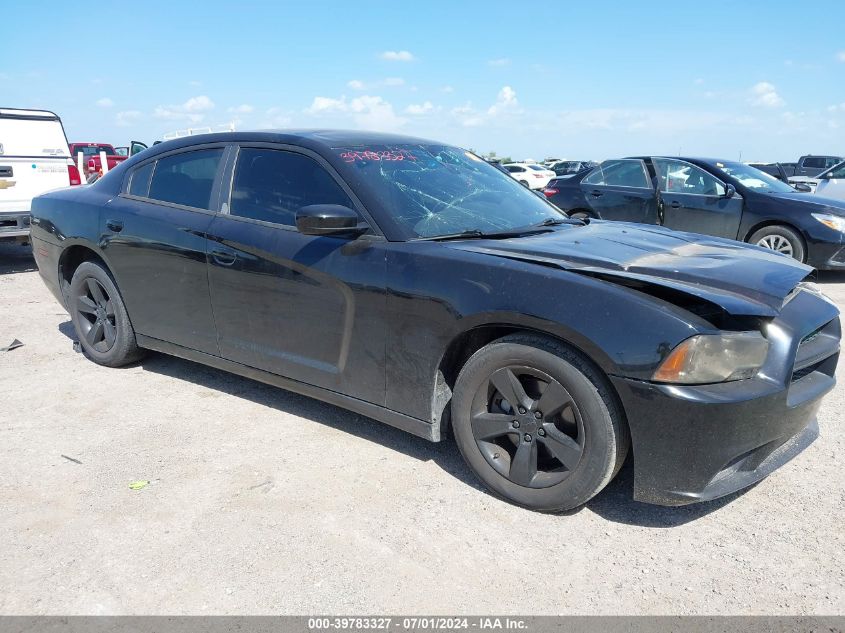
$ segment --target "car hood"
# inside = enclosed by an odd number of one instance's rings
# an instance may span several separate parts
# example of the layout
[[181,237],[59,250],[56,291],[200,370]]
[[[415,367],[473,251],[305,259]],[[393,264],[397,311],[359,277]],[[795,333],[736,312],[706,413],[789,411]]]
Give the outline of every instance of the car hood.
[[841,216],[845,217],[845,201],[827,198],[809,193],[796,192],[794,193],[787,193],[765,194],[767,198],[774,199],[786,206],[788,205],[794,210],[798,204],[809,213],[824,213]]
[[444,243],[453,248],[594,275],[607,279],[631,280],[667,287],[719,305],[731,315],[774,316],[778,314],[787,296],[813,269],[787,257],[762,248],[733,241],[636,224],[593,220],[587,226],[563,225],[550,232],[503,240],[471,240]]

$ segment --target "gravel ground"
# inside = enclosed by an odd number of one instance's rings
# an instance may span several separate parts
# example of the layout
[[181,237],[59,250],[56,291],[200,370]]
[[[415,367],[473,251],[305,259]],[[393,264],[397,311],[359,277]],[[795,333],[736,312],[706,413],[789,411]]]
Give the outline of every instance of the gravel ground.
[[[72,350],[73,331],[68,316],[47,291],[24,247],[0,246],[0,347],[18,337],[26,346],[0,355],[0,614],[243,614],[382,613],[443,614],[841,614],[845,612],[843,387],[828,396],[820,412],[821,437],[801,455],[754,488],[715,502],[672,510],[633,502],[630,462],[607,489],[579,511],[558,517],[515,508],[486,494],[472,478],[452,443],[432,444],[326,404],[182,360],[155,354],[128,369],[103,369]],[[845,307],[845,275],[825,274],[821,279],[827,293]],[[128,487],[135,480],[151,480],[141,491]]]

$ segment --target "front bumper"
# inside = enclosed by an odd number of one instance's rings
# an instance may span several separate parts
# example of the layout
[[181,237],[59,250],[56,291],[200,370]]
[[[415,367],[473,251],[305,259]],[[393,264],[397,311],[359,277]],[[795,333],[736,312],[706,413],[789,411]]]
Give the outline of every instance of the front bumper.
[[833,388],[841,334],[837,307],[813,293],[803,291],[796,294],[769,327],[770,352],[766,362],[754,379],[703,386],[662,385],[621,377],[611,378],[624,406],[632,436],[634,459],[634,499],[664,505],[681,505],[715,499],[748,486],[762,479],[806,448],[819,435],[815,419],[823,396]]
[[30,234],[30,213],[0,213],[0,239],[9,238],[14,238],[22,236],[26,236]]

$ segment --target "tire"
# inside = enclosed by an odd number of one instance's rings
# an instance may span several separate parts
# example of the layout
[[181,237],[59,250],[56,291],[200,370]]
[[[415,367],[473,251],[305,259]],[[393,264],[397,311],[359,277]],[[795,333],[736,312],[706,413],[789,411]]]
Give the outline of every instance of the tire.
[[[517,505],[538,511],[557,512],[575,508],[585,503],[603,489],[622,467],[630,443],[629,432],[621,409],[606,378],[579,354],[561,343],[532,335],[510,335],[486,346],[470,357],[459,374],[452,399],[452,423],[456,442],[468,466],[492,493]],[[525,404],[524,413],[507,401],[507,394]]]
[[594,218],[593,214],[587,211],[581,210],[575,210],[569,213],[569,217],[573,219],[583,219]]
[[528,182],[524,180],[519,180],[518,182],[525,187],[530,189],[530,186]]
[[141,358],[144,352],[137,346],[135,334],[123,302],[114,280],[101,264],[91,261],[84,261],[74,272],[69,288],[68,303],[74,328],[83,351],[88,358],[101,365],[112,367],[124,366]]
[[804,243],[800,235],[795,231],[788,227],[780,225],[771,225],[763,228],[752,234],[748,241],[749,243],[764,247],[788,255],[797,260],[803,263],[806,258]]

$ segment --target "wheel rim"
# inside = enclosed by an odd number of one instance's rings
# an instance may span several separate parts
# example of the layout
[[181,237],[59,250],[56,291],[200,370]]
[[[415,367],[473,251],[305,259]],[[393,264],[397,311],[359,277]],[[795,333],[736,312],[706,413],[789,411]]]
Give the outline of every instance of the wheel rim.
[[782,253],[789,256],[793,256],[793,247],[790,241],[786,238],[780,235],[768,235],[760,239],[757,243],[757,245]]
[[512,365],[494,371],[480,386],[473,401],[471,423],[473,436],[480,451],[489,464],[501,475],[517,485],[532,488],[543,488],[558,484],[569,476],[581,461],[584,444],[584,427],[581,415],[573,398],[560,382],[543,372],[534,368]]
[[113,304],[109,295],[104,286],[94,278],[88,277],[75,298],[76,305],[77,321],[82,335],[90,347],[101,353],[107,352],[115,345],[117,329]]

